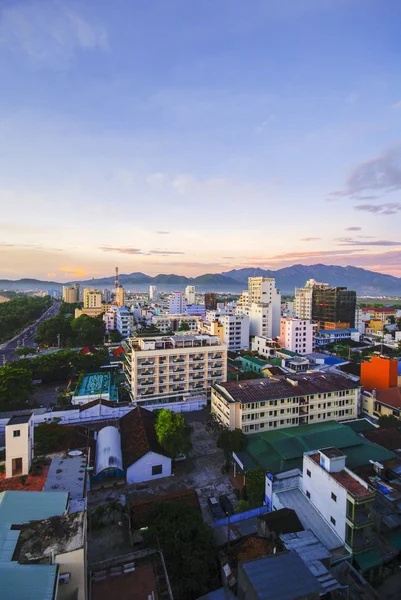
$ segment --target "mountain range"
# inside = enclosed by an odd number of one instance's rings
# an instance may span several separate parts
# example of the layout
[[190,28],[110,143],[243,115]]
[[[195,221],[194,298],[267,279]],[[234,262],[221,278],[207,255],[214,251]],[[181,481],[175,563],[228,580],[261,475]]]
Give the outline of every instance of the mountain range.
[[[350,266],[345,267],[319,264],[306,266],[298,264],[273,271],[253,267],[232,270],[218,274],[207,274],[192,278],[173,274],[160,274],[154,277],[138,272],[120,275],[120,285],[136,291],[145,291],[149,285],[157,285],[160,291],[170,291],[174,289],[180,289],[189,284],[195,285],[198,291],[239,292],[247,287],[247,279],[251,276],[275,277],[276,285],[283,294],[294,294],[294,287],[302,287],[308,279],[312,278],[322,282],[326,282],[333,286],[345,286],[352,290],[356,290],[359,295],[401,295],[401,279],[393,276]],[[2,279],[0,283],[0,290],[7,290],[32,291],[48,289],[60,289],[63,284],[58,282],[32,279],[8,280]],[[114,276],[78,281],[82,286],[87,286],[112,289],[114,285]]]

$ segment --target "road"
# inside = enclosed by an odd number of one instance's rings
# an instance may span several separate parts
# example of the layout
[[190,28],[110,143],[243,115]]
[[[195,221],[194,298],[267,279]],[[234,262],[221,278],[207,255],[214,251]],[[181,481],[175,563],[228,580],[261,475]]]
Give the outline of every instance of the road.
[[60,306],[60,302],[54,301],[51,307],[32,325],[24,330],[10,341],[3,344],[0,348],[0,365],[4,364],[12,360],[15,360],[19,356],[15,354],[15,350],[22,345],[26,346],[33,347],[38,325],[47,319],[53,317],[58,314]]

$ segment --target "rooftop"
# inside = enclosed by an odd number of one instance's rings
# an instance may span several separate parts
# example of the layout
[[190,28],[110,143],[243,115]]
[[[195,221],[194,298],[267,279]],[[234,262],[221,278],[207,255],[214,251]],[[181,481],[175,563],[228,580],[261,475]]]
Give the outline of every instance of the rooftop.
[[334,447],[328,447],[330,448],[325,448],[320,450],[320,452],[330,459],[335,458],[343,457],[344,453],[338,449]]
[[124,468],[127,468],[150,451],[165,456],[166,453],[159,444],[155,430],[156,416],[153,412],[138,406],[125,415],[120,420],[120,428],[123,463]]
[[76,389],[73,395],[77,397],[88,396],[95,396],[108,395],[108,399],[112,401],[114,400],[118,400],[118,390],[115,384],[113,375],[110,371],[90,373],[85,374],[80,384]]
[[168,502],[172,501],[181,503],[184,505],[188,505],[200,510],[200,506],[197,493],[193,490],[187,490],[189,489],[174,493],[151,497],[131,500],[131,511],[133,527],[136,528],[146,527],[149,523],[149,516],[152,508],[155,502]]
[[87,457],[83,455],[77,456],[69,456],[67,453],[67,456],[53,458],[50,467],[44,487],[44,491],[52,492],[57,491],[69,492],[69,512],[83,511],[85,507],[85,491],[86,477]]
[[[358,500],[362,500],[366,499],[373,498],[372,493],[364,486],[360,482],[357,478],[352,475],[348,470],[342,470],[337,472],[330,472],[330,476],[349,492],[351,496]],[[320,452],[308,456],[313,460],[320,465]],[[340,451],[339,456],[344,456]],[[330,450],[336,450],[335,448]]]
[[370,441],[380,445],[389,450],[396,450],[401,449],[401,431],[395,427],[386,429],[382,428],[376,428],[363,432],[364,437]]
[[7,425],[15,425],[28,423],[32,416],[32,412],[26,412],[22,414],[15,414],[11,417],[7,423]]
[[0,576],[2,596],[8,600],[30,600],[34,599],[47,600],[53,600],[55,597],[56,581],[58,570],[58,565],[22,565],[17,562],[0,562]]
[[401,387],[393,387],[387,389],[375,390],[376,401],[391,407],[399,409],[401,408]]
[[4,523],[15,524],[13,525],[27,523],[34,520],[43,520],[51,516],[60,515],[66,511],[68,502],[68,493],[62,492],[55,493],[47,492],[33,492],[8,491],[4,492],[0,492],[0,525]]
[[301,531],[304,529],[295,511],[289,508],[285,508],[267,513],[258,517],[258,521],[263,521],[270,530],[280,535],[282,534],[293,533]]
[[293,374],[286,376],[280,376],[273,378],[266,378],[242,381],[234,381],[216,384],[214,386],[216,390],[224,395],[227,401],[245,403],[286,398],[297,397],[305,395],[313,395],[318,393],[333,392],[343,390],[353,390],[357,388],[357,384],[339,374],[327,373],[323,374],[319,373],[312,373],[308,374]]

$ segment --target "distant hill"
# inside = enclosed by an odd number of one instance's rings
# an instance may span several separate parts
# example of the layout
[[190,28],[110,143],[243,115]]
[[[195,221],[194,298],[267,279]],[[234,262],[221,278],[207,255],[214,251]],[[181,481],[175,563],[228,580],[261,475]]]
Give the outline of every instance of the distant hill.
[[[247,286],[248,276],[264,276],[276,278],[276,284],[282,293],[293,294],[295,287],[302,287],[308,279],[312,278],[322,282],[327,282],[334,286],[345,286],[356,291],[361,295],[401,295],[401,278],[396,277],[350,266],[345,267],[319,264],[306,266],[299,264],[274,271],[251,267],[233,270],[219,274],[206,274],[193,278],[172,274],[160,274],[154,277],[138,272],[120,275],[120,284],[130,290],[145,291],[151,283],[157,285],[160,290],[168,290],[181,289],[189,284],[195,285],[198,291],[239,292]],[[0,280],[0,290],[12,290],[29,291],[53,289],[60,289],[63,284],[52,281],[42,281],[34,279],[21,279],[16,281],[6,280]],[[113,289],[114,285],[114,276],[79,281],[81,286],[90,286]]]

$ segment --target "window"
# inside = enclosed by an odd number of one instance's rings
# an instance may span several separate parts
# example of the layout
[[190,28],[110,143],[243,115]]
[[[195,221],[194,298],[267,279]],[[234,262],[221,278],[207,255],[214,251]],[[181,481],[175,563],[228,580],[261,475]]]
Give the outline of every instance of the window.
[[336,525],[336,521],[331,515],[330,519],[331,523],[335,526]]
[[311,474],[310,469],[309,471],[308,468],[306,472],[308,477],[311,477]]
[[153,466],[152,467],[152,476],[162,474],[162,465],[155,465]]
[[14,430],[13,433],[13,437],[20,437],[20,430]]
[[308,491],[306,491],[306,495],[309,500],[311,496],[310,497],[310,492]]
[[337,497],[332,491],[331,495],[331,499],[336,502],[337,501]]

